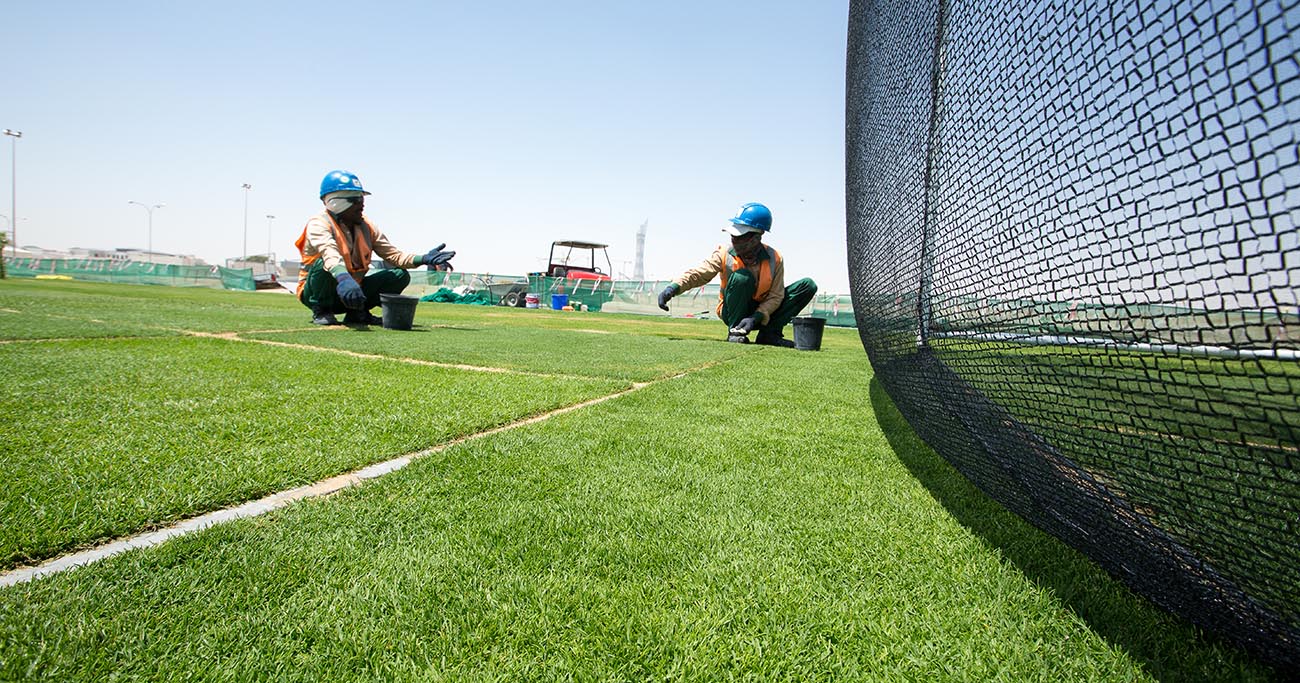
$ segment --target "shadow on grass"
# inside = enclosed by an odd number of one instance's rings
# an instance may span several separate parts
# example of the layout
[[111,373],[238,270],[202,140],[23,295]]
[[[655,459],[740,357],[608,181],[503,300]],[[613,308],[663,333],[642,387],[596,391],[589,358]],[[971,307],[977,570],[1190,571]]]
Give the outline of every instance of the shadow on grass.
[[899,459],[959,523],[974,532],[1018,570],[1086,622],[1091,630],[1143,666],[1147,673],[1161,680],[1268,680],[1277,674],[1240,649],[1199,629],[1134,594],[1081,553],[1023,520],[983,493],[920,439],[898,410],[878,379],[871,379],[870,396],[876,420]]
[[485,328],[477,327],[464,327],[453,325],[434,323],[428,323],[421,326],[414,327],[406,331],[417,332],[431,332],[435,329],[439,331],[468,332],[483,332]]

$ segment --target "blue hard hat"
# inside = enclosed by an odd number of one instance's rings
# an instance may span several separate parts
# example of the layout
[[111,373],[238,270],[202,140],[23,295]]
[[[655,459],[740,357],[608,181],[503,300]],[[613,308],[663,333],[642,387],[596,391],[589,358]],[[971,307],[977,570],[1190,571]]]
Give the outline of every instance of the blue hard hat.
[[328,173],[321,182],[320,197],[323,198],[328,194],[341,191],[348,191],[359,192],[363,195],[370,195],[363,188],[360,180],[356,175],[344,170],[335,170]]
[[732,226],[726,230],[736,236],[751,232],[757,231],[766,233],[770,231],[772,223],[772,213],[766,206],[760,203],[747,203],[741,207],[736,216],[731,219]]

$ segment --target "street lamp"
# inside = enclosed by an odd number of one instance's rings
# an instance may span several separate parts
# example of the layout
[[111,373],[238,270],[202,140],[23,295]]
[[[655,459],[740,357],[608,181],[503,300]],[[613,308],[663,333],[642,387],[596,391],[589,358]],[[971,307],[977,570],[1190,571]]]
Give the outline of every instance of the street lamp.
[[165,207],[164,203],[149,205],[139,202],[130,199],[127,204],[132,204],[140,206],[146,210],[148,214],[148,247],[149,261],[152,262],[152,216],[153,210]]
[[271,237],[272,231],[272,222],[276,216],[267,214],[266,217],[268,220],[268,245],[267,254],[269,260],[272,252],[272,241]]
[[16,258],[17,241],[16,230],[17,217],[16,206],[16,144],[18,139],[22,137],[22,132],[9,129],[4,129],[2,134],[12,137],[13,141],[11,159],[11,214],[14,218],[11,222],[13,233],[12,256]]
[[243,259],[247,260],[248,251],[247,246],[248,212],[248,198],[249,192],[252,188],[251,184],[245,183],[241,185],[245,192],[244,213],[244,229],[243,252]]

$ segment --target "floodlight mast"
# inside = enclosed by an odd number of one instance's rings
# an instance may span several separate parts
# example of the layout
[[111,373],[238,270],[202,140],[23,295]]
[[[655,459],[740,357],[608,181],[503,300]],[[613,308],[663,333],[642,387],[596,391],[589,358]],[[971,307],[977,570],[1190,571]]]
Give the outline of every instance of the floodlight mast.
[[146,210],[148,214],[148,243],[147,252],[149,256],[149,262],[153,263],[152,254],[153,256],[152,243],[152,214],[154,209],[165,207],[165,203],[161,203],[153,205],[148,205],[130,199],[127,204],[132,204],[140,206]]
[[243,252],[242,259],[246,261],[248,254],[247,243],[248,221],[248,198],[249,192],[252,188],[251,184],[245,183],[241,185],[245,195],[244,209]]
[[268,214],[266,217],[268,221],[268,241],[267,256],[270,260],[272,252],[272,223],[276,216]]
[[11,216],[12,236],[13,242],[11,246],[11,256],[16,258],[16,252],[18,239],[16,233],[18,221],[16,207],[16,148],[17,140],[23,136],[22,132],[5,128],[2,133],[13,138],[13,142],[11,156]]

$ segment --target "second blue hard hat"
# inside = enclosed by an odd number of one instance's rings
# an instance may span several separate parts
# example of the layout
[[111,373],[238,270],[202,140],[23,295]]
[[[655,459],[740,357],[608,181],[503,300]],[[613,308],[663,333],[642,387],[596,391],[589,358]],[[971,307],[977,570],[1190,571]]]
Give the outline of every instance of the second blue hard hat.
[[760,203],[747,203],[742,206],[735,217],[731,218],[731,225],[724,230],[736,237],[750,232],[769,232],[772,224],[772,213],[766,206]]

